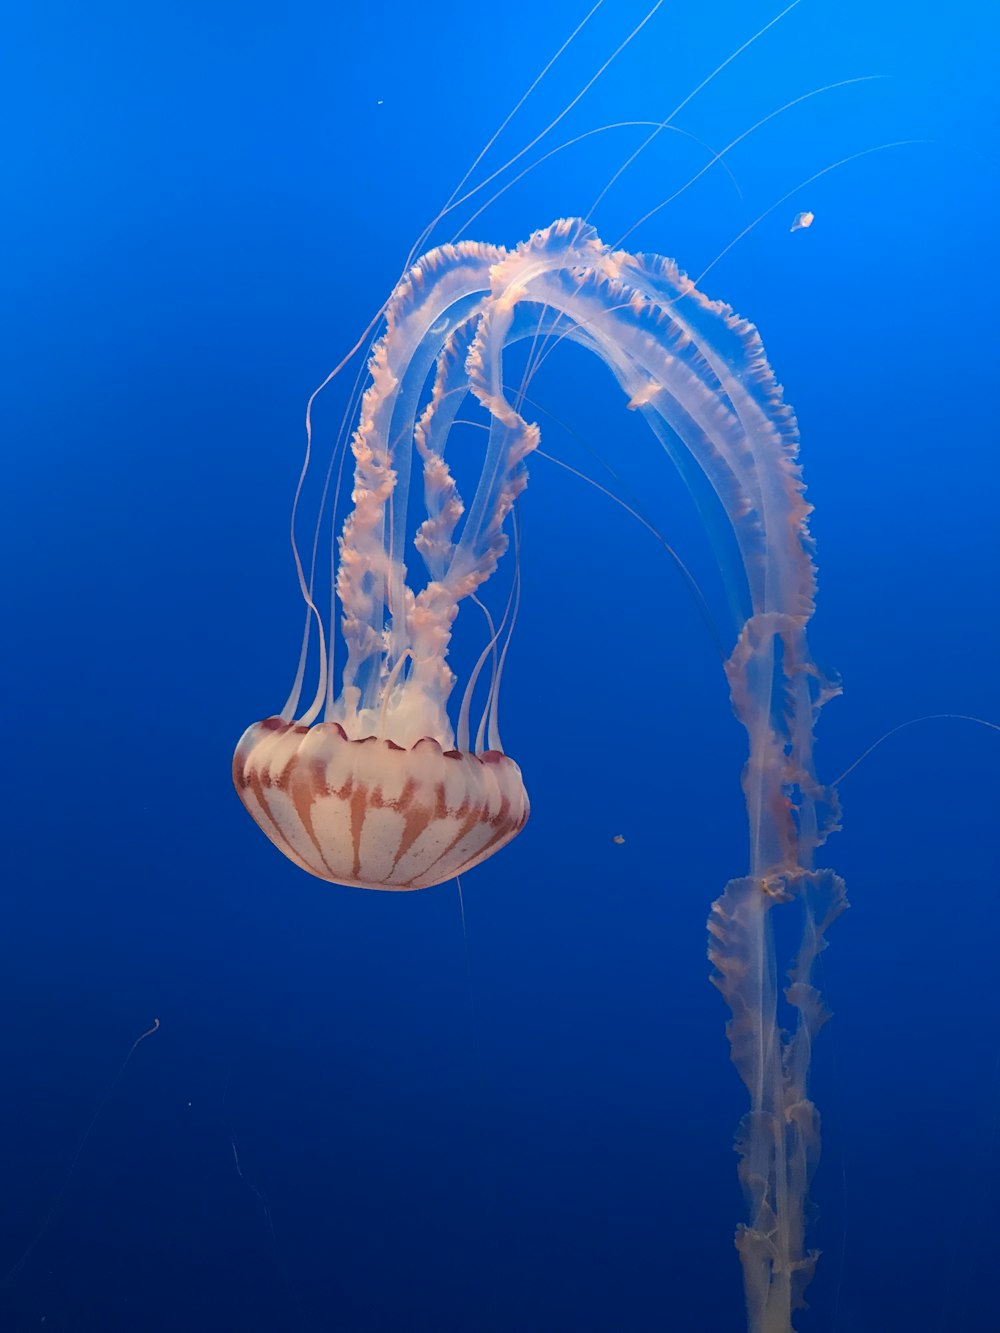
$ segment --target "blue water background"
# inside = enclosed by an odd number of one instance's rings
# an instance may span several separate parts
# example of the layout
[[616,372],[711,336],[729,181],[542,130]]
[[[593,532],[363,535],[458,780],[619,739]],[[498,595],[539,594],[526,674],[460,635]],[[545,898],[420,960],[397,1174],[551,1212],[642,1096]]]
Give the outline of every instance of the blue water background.
[[[711,641],[677,573],[648,533],[604,497],[538,459],[523,506],[523,600],[501,701],[504,745],[523,767],[534,811],[522,837],[465,880],[465,937],[454,885],[405,896],[346,890],[311,879],[281,858],[246,817],[229,784],[230,753],[245,725],[282,707],[293,671],[301,615],[286,535],[306,398],[360,333],[396,278],[411,243],[520,93],[584,12],[584,4],[268,4],[76,5],[12,0],[7,11],[3,146],[5,815],[0,983],[0,1269],[20,1267],[0,1291],[2,1329],[114,1333],[375,1333],[738,1333],[744,1308],[732,1233],[743,1212],[731,1139],[746,1103],[724,1041],[725,1006],[708,982],[704,925],[711,899],[748,864],[739,772],[745,750]],[[800,92],[864,73],[892,77],[813,98],[764,127],[719,167],[629,239],[699,274],[736,234],[798,182],[838,159],[895,139],[934,140],[865,156],[794,193],[724,257],[703,284],[756,322],[800,421],[821,575],[813,652],[845,685],[818,724],[819,772],[833,779],[888,727],[929,712],[971,713],[998,721],[997,14],[993,4],[805,1],[683,110],[677,123],[716,148]],[[997,921],[1000,736],[967,723],[934,721],[898,733],[843,783],[844,829],[824,852],[847,880],[853,908],[832,930],[819,981],[836,1017],[817,1041],[812,1088],[825,1120],[813,1240],[823,1251],[802,1333],[924,1333],[999,1329],[993,1276],[1000,1177]],[[707,582],[711,559],[678,478],[580,353],[545,368],[544,400],[578,435],[542,422],[547,449],[596,476],[602,457]],[[612,119],[660,119],[778,8],[727,0],[712,7],[668,4],[556,132],[553,142]],[[538,169],[469,230],[505,245],[589,204],[638,137],[625,129],[580,145]],[[502,139],[508,156],[544,128],[643,13],[642,3],[607,4]],[[609,241],[705,163],[698,143],[664,134],[594,215]],[[320,452],[331,447],[343,401],[335,387],[320,413]],[[158,1017],[161,1028],[141,1043],[69,1166],[130,1045]],[[811,230],[789,233],[800,208],[816,212]]]

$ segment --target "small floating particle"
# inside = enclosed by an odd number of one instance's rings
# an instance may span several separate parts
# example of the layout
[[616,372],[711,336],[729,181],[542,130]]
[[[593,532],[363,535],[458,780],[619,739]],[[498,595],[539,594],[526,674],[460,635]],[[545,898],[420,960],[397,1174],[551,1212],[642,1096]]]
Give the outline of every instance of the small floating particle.
[[613,836],[612,840],[614,843],[620,845],[625,843],[625,837],[620,833]]
[[814,220],[814,213],[810,211],[803,211],[796,214],[789,231],[794,232],[801,229],[806,229],[811,226]]

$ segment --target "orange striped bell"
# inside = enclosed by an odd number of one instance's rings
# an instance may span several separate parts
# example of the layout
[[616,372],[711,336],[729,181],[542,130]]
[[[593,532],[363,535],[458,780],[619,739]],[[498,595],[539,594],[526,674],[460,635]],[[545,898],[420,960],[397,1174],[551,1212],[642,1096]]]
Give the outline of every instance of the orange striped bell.
[[477,865],[511,840],[528,820],[529,804],[518,765],[502,752],[490,750],[478,755],[443,749],[438,741],[424,737],[408,749],[374,736],[352,741],[336,721],[307,727],[272,717],[252,725],[241,738],[233,759],[233,779],[238,794],[257,824],[286,856],[311,874],[339,884],[390,890],[418,889],[443,882]]

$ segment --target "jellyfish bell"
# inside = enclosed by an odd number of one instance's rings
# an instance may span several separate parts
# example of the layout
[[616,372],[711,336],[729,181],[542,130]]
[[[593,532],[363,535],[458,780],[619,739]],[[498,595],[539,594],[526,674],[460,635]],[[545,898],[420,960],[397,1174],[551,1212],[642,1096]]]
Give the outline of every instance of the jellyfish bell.
[[490,750],[477,754],[444,748],[434,737],[423,736],[407,748],[375,735],[352,740],[338,722],[323,722],[310,727],[273,717],[251,725],[239,742],[233,760],[233,780],[243,804],[266,835],[291,861],[317,877],[340,884],[375,889],[408,890],[434,886],[471,869],[508,843],[524,827],[530,808],[518,764],[500,751]]

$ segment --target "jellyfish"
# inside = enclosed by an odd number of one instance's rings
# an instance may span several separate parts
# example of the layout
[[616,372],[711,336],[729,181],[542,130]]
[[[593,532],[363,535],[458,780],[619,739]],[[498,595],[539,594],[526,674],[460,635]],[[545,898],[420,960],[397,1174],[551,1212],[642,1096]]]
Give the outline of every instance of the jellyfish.
[[800,211],[794,217],[790,228],[790,232],[794,232],[811,227],[815,219],[814,213],[810,211]]
[[[742,777],[749,828],[748,868],[714,902],[708,925],[713,979],[729,1006],[731,1057],[751,1099],[736,1140],[749,1215],[736,1232],[751,1333],[787,1333],[817,1261],[805,1242],[808,1187],[819,1153],[819,1117],[806,1088],[812,1041],[827,1015],[810,975],[829,926],[846,905],[843,883],[831,870],[814,868],[814,853],[837,824],[837,796],[816,778],[812,756],[815,716],[837,687],[824,679],[811,659],[806,630],[814,608],[815,578],[795,419],[767,361],[756,329],[721,302],[709,299],[670,259],[609,248],[585,220],[560,220],[511,250],[470,242],[442,246],[421,258],[396,287],[385,313],[385,332],[374,348],[354,442],[353,506],[339,535],[336,588],[346,652],[339,693],[333,690],[333,639],[320,645],[320,677],[314,702],[296,721],[297,688],[282,714],[251,725],[237,746],[232,770],[238,794],[266,835],[296,864],[324,879],[371,888],[417,889],[450,879],[499,851],[523,826],[530,810],[519,767],[501,745],[497,705],[503,657],[496,628],[466,685],[454,724],[448,706],[456,682],[447,657],[456,616],[493,574],[508,546],[511,512],[527,481],[526,461],[541,439],[521,394],[508,390],[504,354],[519,339],[570,341],[597,355],[686,481],[699,474],[732,533],[716,552],[738,613],[725,669],[733,708],[748,737],[748,755]],[[448,442],[467,399],[482,408],[489,429],[468,505],[449,464]],[[800,917],[801,941],[784,988],[777,981],[773,926],[778,911]],[[472,738],[469,705],[476,678],[490,655],[494,664],[485,717]],[[419,523],[408,523],[415,470],[421,474],[424,508]],[[410,565],[415,553],[423,563],[422,587]]]

